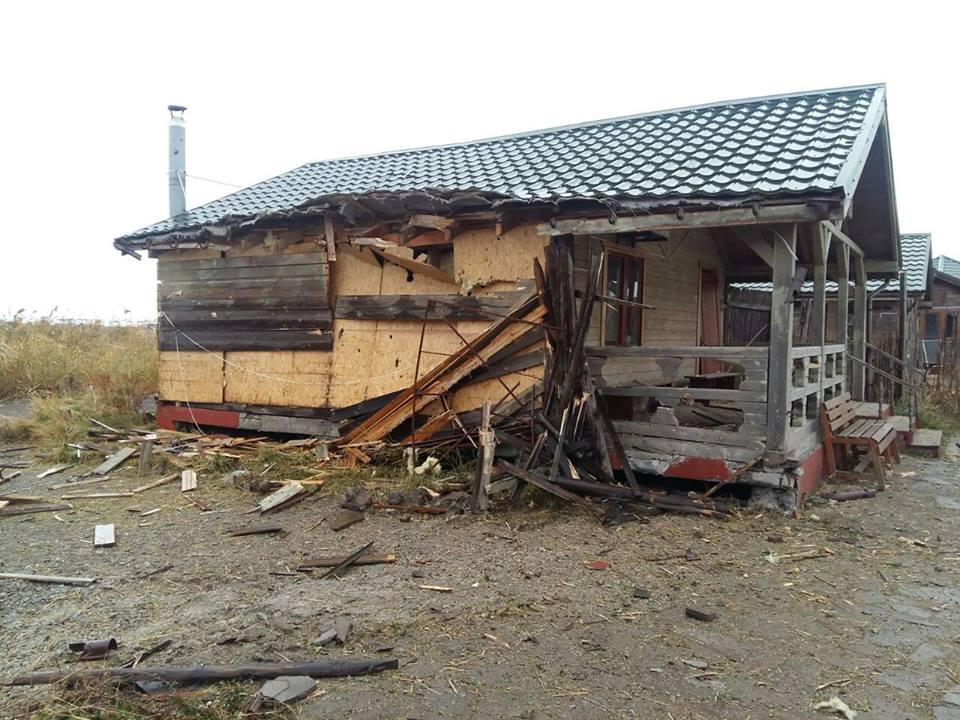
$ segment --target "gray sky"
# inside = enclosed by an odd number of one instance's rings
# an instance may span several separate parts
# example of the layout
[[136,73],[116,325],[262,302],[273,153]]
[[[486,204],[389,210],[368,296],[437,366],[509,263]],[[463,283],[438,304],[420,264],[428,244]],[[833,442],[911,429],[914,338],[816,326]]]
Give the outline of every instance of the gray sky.
[[[82,318],[152,318],[155,312],[154,262],[123,258],[110,246],[113,238],[165,217],[167,208],[166,161],[167,103],[187,104],[187,173],[244,186],[310,161],[463,140],[711,101],[886,81],[901,231],[934,233],[934,252],[960,256],[960,226],[953,196],[960,159],[954,25],[942,3],[768,2],[474,2],[188,2],[6,3],[0,25],[3,168],[0,183],[5,236],[0,257],[0,317],[18,311]],[[188,179],[190,207],[231,192],[230,187]]]

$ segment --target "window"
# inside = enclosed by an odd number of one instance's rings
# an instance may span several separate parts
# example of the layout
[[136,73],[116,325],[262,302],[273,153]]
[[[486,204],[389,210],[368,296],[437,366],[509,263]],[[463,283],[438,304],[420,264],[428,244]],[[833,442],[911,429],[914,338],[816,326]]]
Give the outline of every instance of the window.
[[956,315],[951,314],[946,315],[945,338],[952,338],[954,334],[954,328]]
[[939,339],[939,314],[932,312],[927,312],[924,318],[925,322],[924,335],[925,339]]
[[634,346],[641,344],[642,316],[642,308],[627,303],[642,303],[643,291],[643,259],[634,255],[608,250],[606,254],[606,281],[605,296],[613,301],[619,300],[628,302],[608,302],[604,304],[604,345]]

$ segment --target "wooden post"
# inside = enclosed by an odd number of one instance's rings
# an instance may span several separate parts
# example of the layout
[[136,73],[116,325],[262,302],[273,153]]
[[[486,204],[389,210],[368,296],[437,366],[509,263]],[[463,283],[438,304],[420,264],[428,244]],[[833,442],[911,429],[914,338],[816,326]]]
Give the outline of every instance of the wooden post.
[[152,459],[152,454],[154,443],[152,439],[142,441],[141,446],[141,451],[139,461],[139,477],[145,477],[150,471]]
[[[899,274],[900,291],[898,313],[898,332],[897,353],[902,365],[898,365],[895,369],[895,375],[900,379],[912,383],[914,379],[906,370],[908,350],[907,337],[907,280],[906,273],[901,270]],[[905,391],[902,385],[895,385],[895,396],[890,399],[902,397]]]
[[812,236],[811,238],[814,262],[814,292],[810,323],[810,338],[812,344],[822,347],[825,343],[826,291],[826,269],[830,239],[830,235],[820,223],[811,225]]
[[851,371],[852,381],[849,391],[854,399],[864,401],[864,397],[866,376],[865,367],[862,363],[866,358],[866,334],[867,298],[866,275],[863,257],[856,255],[854,261],[855,286],[854,291],[854,318],[852,334],[852,356],[862,362],[854,361]]
[[475,482],[472,498],[472,508],[475,512],[480,511],[486,511],[488,507],[488,497],[487,492],[491,481],[496,443],[495,433],[491,428],[491,403],[488,399],[483,404],[479,434],[479,449]]
[[797,225],[793,225],[785,235],[774,231],[773,258],[773,288],[770,318],[770,326],[766,458],[768,464],[779,465],[784,461],[786,453],[786,436],[790,406],[789,394],[791,385],[792,363],[793,308],[793,278],[795,274]]

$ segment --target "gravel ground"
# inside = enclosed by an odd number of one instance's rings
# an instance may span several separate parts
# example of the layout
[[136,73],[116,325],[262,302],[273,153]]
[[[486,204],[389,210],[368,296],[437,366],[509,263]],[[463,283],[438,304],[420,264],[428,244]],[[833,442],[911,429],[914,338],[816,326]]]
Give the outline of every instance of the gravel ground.
[[[321,681],[321,692],[296,708],[303,718],[767,718],[826,717],[811,706],[837,694],[864,718],[960,720],[960,521],[959,458],[952,451],[942,460],[907,459],[893,472],[888,490],[873,499],[837,504],[814,501],[801,518],[749,511],[728,522],[668,514],[607,529],[581,510],[536,508],[476,517],[456,515],[405,519],[386,511],[369,512],[364,521],[338,533],[316,522],[336,509],[341,495],[326,491],[267,519],[246,513],[256,496],[202,475],[196,498],[214,510],[204,514],[170,484],[131,498],[76,501],[72,511],[0,519],[0,571],[95,576],[97,584],[81,588],[0,580],[0,678],[24,671],[73,668],[68,642],[116,636],[121,647],[106,664],[115,664],[168,637],[174,643],[151,661],[159,665],[304,660],[321,655],[396,655],[402,669],[362,678]],[[372,540],[375,552],[394,552],[396,564],[354,568],[338,581],[290,573],[304,557],[348,553]],[[16,717],[54,691],[45,687],[0,690],[0,717]],[[34,478],[46,465],[38,464],[1,490],[55,496],[50,487],[64,477]],[[337,616],[348,616],[355,626],[344,647],[318,648],[313,642]],[[287,535],[232,538],[229,529],[268,522],[284,525]],[[130,467],[88,491],[127,490],[142,482]],[[92,548],[94,524],[116,523],[117,547]],[[769,556],[826,547],[823,557],[770,563]],[[686,606],[717,614],[713,623],[684,617]],[[422,585],[447,585],[451,593],[421,589]],[[596,559],[610,563],[603,571],[586,567]]]

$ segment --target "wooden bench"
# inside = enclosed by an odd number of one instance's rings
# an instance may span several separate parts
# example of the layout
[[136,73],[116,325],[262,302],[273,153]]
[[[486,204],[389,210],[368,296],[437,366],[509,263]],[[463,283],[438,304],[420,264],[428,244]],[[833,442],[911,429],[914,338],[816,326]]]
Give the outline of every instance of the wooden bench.
[[900,458],[897,432],[889,419],[859,418],[856,413],[859,403],[851,399],[849,392],[822,403],[821,416],[827,476],[842,480],[876,479],[880,490],[885,489],[885,461],[898,462]]

